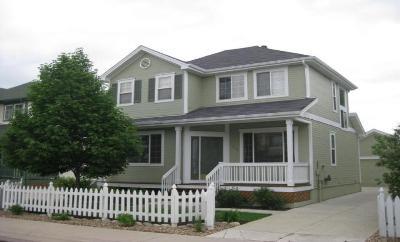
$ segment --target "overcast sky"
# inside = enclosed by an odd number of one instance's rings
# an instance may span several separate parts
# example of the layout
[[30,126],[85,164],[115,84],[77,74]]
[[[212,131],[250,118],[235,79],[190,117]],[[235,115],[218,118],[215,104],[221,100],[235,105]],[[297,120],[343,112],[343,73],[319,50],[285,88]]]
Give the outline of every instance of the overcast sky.
[[52,1],[38,0],[32,1],[0,0],[0,87],[11,87],[35,79],[38,73],[38,65],[49,62],[62,52],[70,52],[79,47],[83,47],[101,74],[139,45],[143,45],[183,60],[189,60],[222,50],[257,45],[266,45],[270,48],[295,52],[317,56],[357,85],[360,88],[350,93],[350,111],[358,113],[366,130],[376,128],[390,133],[400,122],[400,0],[368,0],[298,0],[260,1],[206,0],[198,1],[178,0],[174,1],[150,0],[89,1],[79,0]]

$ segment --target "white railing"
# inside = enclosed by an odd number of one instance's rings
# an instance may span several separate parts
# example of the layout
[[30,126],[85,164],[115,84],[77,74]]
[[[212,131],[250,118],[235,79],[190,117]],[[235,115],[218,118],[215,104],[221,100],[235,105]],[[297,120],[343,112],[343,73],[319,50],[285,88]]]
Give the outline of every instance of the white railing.
[[177,182],[177,168],[175,164],[174,166],[163,175],[161,179],[161,191],[164,192],[171,188],[173,184],[176,184]]
[[[207,185],[214,183],[217,191],[220,187],[220,186],[226,183],[231,184],[287,184],[287,163],[219,163],[206,177]],[[309,167],[308,163],[294,163],[293,170],[294,168],[294,179],[295,183],[304,183],[309,182]]]
[[101,189],[74,189],[54,188],[51,182],[48,187],[35,187],[16,185],[8,182],[0,184],[2,195],[2,208],[7,209],[13,205],[17,204],[23,207],[25,211],[47,213],[49,216],[54,213],[67,213],[74,216],[109,218],[116,218],[119,214],[126,213],[130,214],[138,221],[144,221],[162,223],[169,223],[175,225],[179,223],[192,222],[200,218],[204,220],[208,228],[213,228],[215,215],[215,189],[213,183],[208,187],[207,191],[183,192],[179,194],[174,184],[171,193],[155,192],[129,191],[109,189],[106,182]]
[[379,192],[377,199],[378,211],[379,231],[379,235],[383,237],[400,238],[400,200],[398,196],[393,199],[390,195],[385,198],[384,189],[380,187]]

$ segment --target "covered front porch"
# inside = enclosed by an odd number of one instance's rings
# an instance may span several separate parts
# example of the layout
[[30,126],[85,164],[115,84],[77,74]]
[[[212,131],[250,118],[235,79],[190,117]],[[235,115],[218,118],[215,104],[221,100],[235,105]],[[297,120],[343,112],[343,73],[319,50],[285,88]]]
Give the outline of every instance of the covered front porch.
[[213,182],[218,190],[221,186],[234,187],[257,187],[261,186],[286,187],[308,186],[312,184],[312,142],[312,127],[310,121],[298,118],[285,118],[287,119],[259,120],[244,122],[236,121],[205,124],[201,123],[181,126],[175,126],[175,165],[163,175],[161,181],[161,189],[166,190],[176,183],[180,188],[200,187],[205,186]]

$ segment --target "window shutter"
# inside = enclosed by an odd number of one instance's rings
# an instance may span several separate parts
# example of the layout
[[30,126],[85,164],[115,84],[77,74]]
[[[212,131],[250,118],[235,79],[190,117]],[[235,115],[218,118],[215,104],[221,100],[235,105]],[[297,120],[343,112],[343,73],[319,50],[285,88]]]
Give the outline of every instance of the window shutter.
[[154,102],[155,98],[155,78],[151,78],[149,79],[148,90],[148,102]]
[[134,89],[134,103],[140,103],[141,101],[141,97],[142,81],[140,80],[135,80]]
[[175,75],[175,82],[174,84],[175,88],[174,95],[174,99],[181,99],[182,97],[182,82],[183,76],[181,75]]
[[114,101],[116,102],[114,103],[118,103],[117,97],[118,95],[118,85],[119,84],[115,83],[111,85],[110,91]]

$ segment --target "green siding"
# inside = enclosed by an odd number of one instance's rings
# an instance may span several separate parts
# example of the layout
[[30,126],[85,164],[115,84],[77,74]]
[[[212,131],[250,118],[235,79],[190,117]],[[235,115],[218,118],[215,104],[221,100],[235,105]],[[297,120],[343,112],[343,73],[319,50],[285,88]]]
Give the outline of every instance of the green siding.
[[[321,74],[310,67],[310,91],[311,97],[315,97],[318,98],[318,102],[314,106],[310,108],[309,112],[323,117],[339,123],[340,121],[340,117],[339,106],[338,106],[338,111],[336,112],[333,111],[333,103],[331,81],[327,78]],[[339,92],[337,92],[337,100],[339,103]]]
[[376,165],[379,160],[373,159],[363,159],[359,162],[361,162],[361,170],[362,186],[378,186],[378,180],[382,181],[383,175],[388,170],[383,167],[381,167]]
[[[322,184],[323,189],[330,190],[332,194],[328,197],[333,197],[347,194],[345,189],[333,188],[334,187],[341,187],[354,185],[359,186],[360,184],[358,148],[358,139],[356,133],[348,132],[321,123],[313,122],[313,140],[314,160],[315,164],[314,166],[315,174],[318,171],[317,164],[319,168],[320,178],[321,181],[330,174],[331,180],[332,181],[324,182]],[[331,166],[330,155],[330,144],[329,135],[331,131],[336,132],[336,141],[337,147],[336,151],[337,161],[336,166]],[[318,179],[316,175],[315,176],[316,186]]]
[[372,151],[372,147],[375,143],[376,145],[376,136],[372,134],[365,137],[362,137],[360,140],[360,156],[374,156],[373,152]]
[[[246,103],[263,102],[275,101],[299,98],[303,98],[306,96],[304,67],[301,65],[294,65],[288,67],[288,75],[289,95],[288,97],[270,98],[258,99],[254,99],[253,71],[247,71],[247,78],[248,100],[237,101],[229,102],[224,102],[216,103],[216,77],[215,75],[202,78],[202,79],[193,75],[189,75],[189,110],[193,110],[199,107],[205,107],[223,105],[233,105]],[[242,72],[233,72],[236,73],[244,73]]]
[[[176,74],[183,74],[182,70],[178,66],[174,65],[148,54],[145,54],[140,58],[112,77],[111,80],[111,84],[118,82],[118,80],[132,77],[138,80],[142,80],[141,101],[143,102],[127,106],[122,106],[121,109],[132,118],[140,118],[160,116],[180,115],[183,114],[183,99],[175,100],[171,102],[156,103],[152,102],[148,102],[148,83],[150,78],[154,78],[158,74],[174,72]],[[151,61],[151,66],[147,69],[143,69],[139,67],[139,61],[145,57],[149,58]]]
[[164,166],[128,166],[124,173],[114,176],[108,178],[107,181],[109,182],[132,183],[153,183],[160,184],[162,175],[168,171],[175,163],[175,133],[174,129],[166,129],[164,137]]

